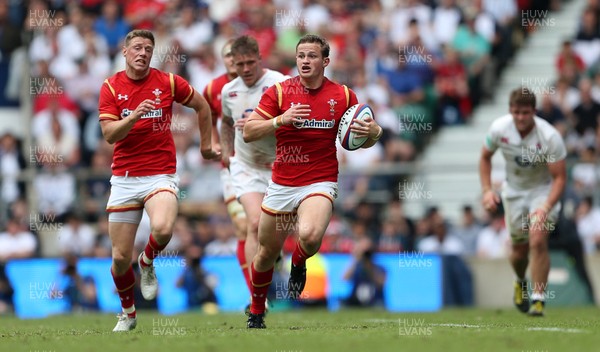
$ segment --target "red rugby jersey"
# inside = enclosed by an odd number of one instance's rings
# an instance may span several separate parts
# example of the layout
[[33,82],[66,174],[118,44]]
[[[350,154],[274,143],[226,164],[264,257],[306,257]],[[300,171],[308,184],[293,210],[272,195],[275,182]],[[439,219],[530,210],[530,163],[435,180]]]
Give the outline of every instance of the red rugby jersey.
[[189,102],[192,98],[194,90],[188,82],[177,75],[150,68],[150,73],[144,78],[140,80],[131,80],[124,71],[119,72],[107,79],[101,89],[99,101],[99,120],[119,120],[132,113],[143,100],[148,99],[155,101],[156,107],[136,122],[125,138],[115,143],[112,167],[113,176],[147,176],[161,174],[172,174],[176,172],[176,153],[173,138],[170,130],[172,114],[172,106],[174,102],[185,104]]
[[217,125],[217,120],[222,117],[221,91],[224,85],[230,81],[227,74],[224,74],[210,81],[203,91],[203,96],[207,101],[212,111],[216,116],[216,118],[213,118],[213,125]]
[[276,159],[273,165],[272,179],[275,183],[286,186],[303,186],[314,183],[328,181],[337,182],[338,174],[338,162],[336,154],[336,141],[339,122],[348,107],[358,103],[356,94],[345,86],[333,82],[325,78],[321,87],[314,89],[307,89],[300,82],[300,78],[297,76],[273,85],[264,93],[258,107],[254,110],[265,119],[271,119],[282,114],[294,104],[308,104],[311,108],[311,116],[301,124],[286,125],[278,128],[275,133],[277,141],[276,154]]

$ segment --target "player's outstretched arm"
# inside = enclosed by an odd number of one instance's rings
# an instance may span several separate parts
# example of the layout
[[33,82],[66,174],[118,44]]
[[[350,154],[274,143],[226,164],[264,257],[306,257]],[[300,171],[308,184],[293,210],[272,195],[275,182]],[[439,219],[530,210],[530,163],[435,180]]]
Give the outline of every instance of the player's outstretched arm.
[[209,86],[206,86],[201,96],[209,103],[209,107],[211,111],[212,123],[213,126],[212,131],[212,143],[213,149],[217,152],[221,152],[220,138],[219,131],[217,127],[217,122],[220,117],[217,112],[215,108],[210,103],[210,95],[208,90]]
[[127,116],[121,116],[121,120],[101,120],[100,123],[102,133],[105,139],[109,144],[113,144],[122,139],[125,138],[136,122],[145,114],[155,108],[154,101],[147,99],[140,103],[136,109],[132,113]]
[[229,116],[223,115],[221,127],[221,147],[222,157],[223,163],[225,167],[229,167],[229,159],[234,149],[234,134],[235,132],[234,127],[234,123],[233,119]]
[[212,140],[212,116],[210,107],[208,103],[198,92],[194,91],[192,99],[185,105],[193,109],[194,109],[197,114],[199,128],[201,139],[200,143],[201,143],[200,147],[203,158],[208,160],[220,158],[221,154],[213,149]]
[[484,147],[483,146],[480,159],[479,168],[480,179],[482,190],[482,203],[485,209],[492,212],[495,212],[499,203],[500,203],[500,199],[497,193],[493,191],[491,181],[492,160],[493,152]]
[[274,132],[278,128],[283,125],[288,125],[294,123],[302,123],[304,119],[310,116],[310,106],[305,104],[300,104],[292,107],[280,115],[272,119],[266,120],[257,113],[256,112],[252,112],[248,119],[243,130],[243,138],[246,143],[258,140]]
[[212,133],[212,147],[216,152],[220,152],[222,151],[222,147],[221,145],[219,131],[216,125],[213,122]]

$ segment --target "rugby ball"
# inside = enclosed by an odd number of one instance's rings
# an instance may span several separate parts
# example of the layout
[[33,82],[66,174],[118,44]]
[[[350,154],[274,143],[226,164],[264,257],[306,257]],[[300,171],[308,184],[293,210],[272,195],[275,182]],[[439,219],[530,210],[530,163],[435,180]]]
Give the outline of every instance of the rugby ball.
[[349,129],[352,124],[354,119],[360,120],[364,120],[369,117],[374,119],[374,115],[372,109],[366,104],[357,104],[352,106],[345,112],[340,121],[338,131],[338,139],[343,148],[351,151],[359,148],[367,141],[368,137],[356,137],[354,132]]

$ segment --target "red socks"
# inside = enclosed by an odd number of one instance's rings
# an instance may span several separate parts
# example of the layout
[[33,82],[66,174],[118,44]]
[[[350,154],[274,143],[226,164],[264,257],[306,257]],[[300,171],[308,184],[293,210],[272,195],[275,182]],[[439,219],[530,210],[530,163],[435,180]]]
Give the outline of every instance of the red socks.
[[307,259],[313,255],[308,255],[301,246],[299,240],[296,244],[296,248],[292,254],[292,264],[296,267],[300,266],[304,266]]
[[132,318],[136,316],[135,308],[134,303],[134,293],[135,277],[132,266],[130,266],[126,273],[121,276],[117,277],[113,273],[111,267],[111,273],[121,301],[121,305],[124,312],[128,314],[128,317]]
[[244,251],[246,241],[244,240],[238,240],[237,247],[236,255],[239,263],[246,282],[249,292],[253,291],[252,290],[252,285],[250,277],[250,272],[247,263],[246,264],[245,249]]
[[159,245],[151,234],[150,234],[148,242],[145,247],[144,252],[144,256],[142,256],[142,260],[140,261],[142,266],[151,266],[152,262],[168,244],[168,242],[164,244]]
[[252,276],[252,299],[250,311],[253,314],[263,314],[265,311],[265,304],[267,297],[267,293],[272,280],[274,268],[273,267],[265,272],[258,272],[254,269],[254,265],[252,262],[251,266]]

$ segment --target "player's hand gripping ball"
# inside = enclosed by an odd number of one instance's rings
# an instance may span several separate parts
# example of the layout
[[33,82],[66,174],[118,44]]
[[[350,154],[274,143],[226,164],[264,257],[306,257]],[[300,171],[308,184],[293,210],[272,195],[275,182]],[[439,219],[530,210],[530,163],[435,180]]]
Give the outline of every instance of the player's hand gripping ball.
[[357,137],[355,132],[351,131],[350,127],[355,119],[363,121],[369,117],[374,119],[374,115],[372,109],[366,104],[357,104],[352,106],[345,112],[340,121],[338,131],[338,139],[343,148],[351,151],[359,148],[367,141],[368,137]]

